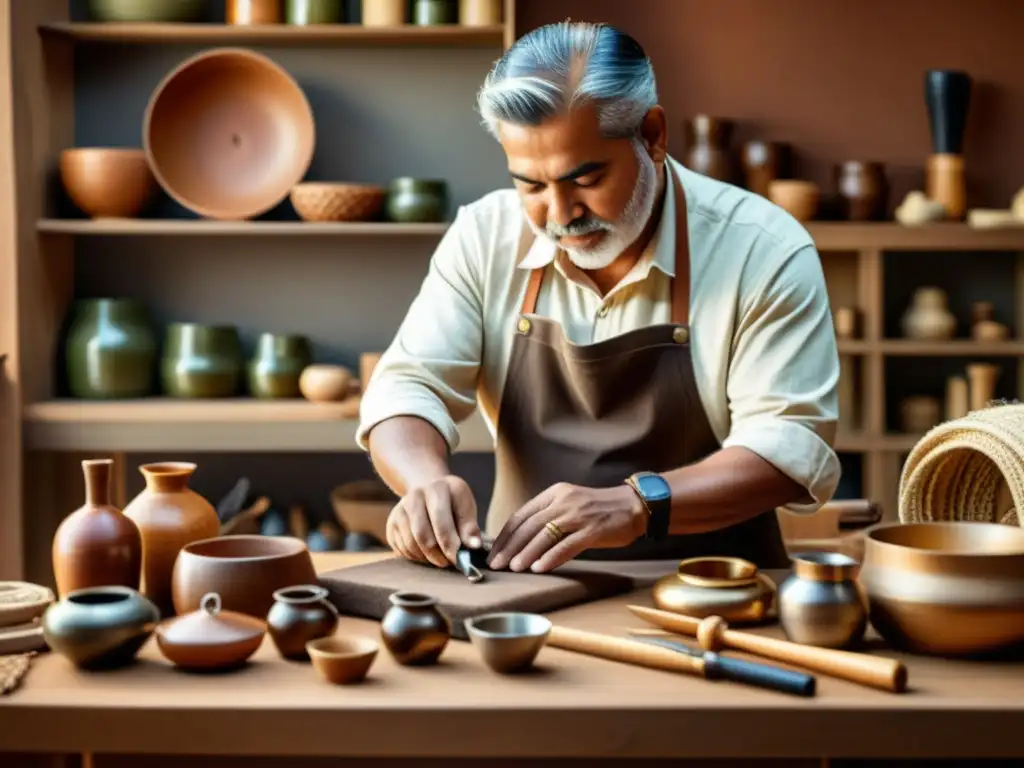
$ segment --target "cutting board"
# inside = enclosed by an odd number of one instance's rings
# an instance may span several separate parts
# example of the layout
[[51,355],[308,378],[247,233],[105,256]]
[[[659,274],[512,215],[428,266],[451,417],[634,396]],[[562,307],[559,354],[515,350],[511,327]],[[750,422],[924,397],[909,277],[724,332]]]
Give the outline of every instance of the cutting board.
[[540,613],[629,592],[640,582],[647,582],[651,571],[670,572],[678,565],[674,562],[664,564],[646,563],[639,570],[624,562],[619,569],[606,562],[589,564],[576,561],[547,574],[484,571],[485,581],[473,584],[460,572],[454,569],[444,570],[395,557],[362,565],[343,568],[321,574],[320,581],[330,592],[332,602],[345,614],[380,620],[390,606],[388,596],[395,591],[412,591],[436,597],[442,610],[451,621],[453,637],[467,639],[464,620],[480,614],[503,611],[518,611]]

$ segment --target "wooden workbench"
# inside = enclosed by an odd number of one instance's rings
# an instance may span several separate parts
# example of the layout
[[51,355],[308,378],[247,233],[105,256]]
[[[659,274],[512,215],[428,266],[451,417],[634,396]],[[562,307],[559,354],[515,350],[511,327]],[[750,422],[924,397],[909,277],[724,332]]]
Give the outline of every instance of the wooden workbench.
[[[30,760],[2,753],[89,754],[86,765],[146,767],[175,764],[154,759],[156,755],[248,756],[245,766],[265,766],[256,756],[309,756],[417,758],[457,758],[538,757],[610,758],[667,757],[756,759],[801,758],[796,764],[820,765],[820,758],[1024,757],[1020,726],[1024,719],[1024,662],[976,663],[907,657],[912,692],[894,695],[819,676],[818,697],[805,700],[742,686],[641,669],[545,647],[533,674],[501,678],[484,667],[469,644],[452,641],[437,668],[399,668],[383,649],[364,685],[337,688],[324,683],[308,665],[281,660],[268,640],[243,671],[200,676],[176,671],[163,660],[152,642],[144,648],[136,665],[112,672],[80,673],[55,654],[38,656],[20,691],[0,699],[0,766],[19,768]],[[650,603],[647,591],[551,614],[556,623],[621,635],[642,624],[623,608],[628,602]],[[339,632],[378,637],[376,622],[343,617]],[[366,560],[367,556],[337,554],[317,558],[321,570]],[[240,765],[244,763],[192,760],[189,765]]]

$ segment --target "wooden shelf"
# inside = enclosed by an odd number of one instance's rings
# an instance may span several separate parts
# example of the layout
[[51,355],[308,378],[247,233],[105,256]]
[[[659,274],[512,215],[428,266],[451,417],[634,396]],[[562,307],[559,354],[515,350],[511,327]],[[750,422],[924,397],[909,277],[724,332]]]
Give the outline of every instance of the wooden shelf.
[[99,43],[158,43],[179,44],[198,43],[295,45],[299,46],[340,44],[367,47],[408,46],[455,47],[502,47],[505,28],[501,25],[481,27],[467,27],[454,24],[424,27],[409,24],[397,27],[366,27],[360,24],[332,24],[301,26],[283,24],[261,25],[231,25],[207,23],[182,23],[86,22],[44,24],[39,27],[42,34],[76,41]]
[[921,341],[892,339],[874,342],[861,340],[842,340],[838,342],[839,353],[845,355],[860,355],[878,353],[893,357],[1024,357],[1024,342],[1015,340],[992,342],[961,339],[946,341]]
[[[262,401],[253,399],[183,400],[164,398],[148,398],[139,400],[105,401],[56,400],[26,406],[23,412],[26,447],[36,450],[133,452],[137,451],[270,452],[350,452],[360,450],[355,442],[357,421],[354,403],[316,404],[301,400]],[[482,418],[477,413],[460,426],[461,440],[460,451],[491,451],[494,443]]]
[[896,251],[1024,251],[1024,226],[993,229],[976,229],[960,223],[942,223],[910,227],[890,222],[865,223],[827,222],[809,222],[806,227],[814,240],[819,251],[854,251],[868,249]]
[[385,222],[347,223],[317,223],[298,221],[218,221],[195,219],[43,219],[36,222],[39,233],[87,236],[258,236],[275,235],[300,236],[417,236],[440,237],[448,230],[449,223],[406,224]]

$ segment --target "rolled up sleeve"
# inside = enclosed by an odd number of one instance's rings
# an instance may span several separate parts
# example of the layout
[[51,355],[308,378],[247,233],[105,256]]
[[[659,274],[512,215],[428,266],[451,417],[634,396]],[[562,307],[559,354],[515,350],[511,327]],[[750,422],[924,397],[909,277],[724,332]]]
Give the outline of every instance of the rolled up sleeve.
[[431,259],[429,270],[392,343],[383,354],[364,390],[356,439],[362,450],[368,450],[368,434],[379,422],[398,416],[416,416],[429,422],[441,433],[453,452],[460,438],[456,424],[472,414],[476,406],[476,389],[481,360],[483,334],[479,239],[470,215],[461,209]]
[[806,496],[785,507],[786,511],[809,515],[833,497],[842,470],[834,448],[838,415],[839,360],[826,286],[818,252],[808,245],[793,252],[780,267],[754,279],[759,285],[742,301],[727,382],[731,427],[722,447],[742,446],[757,454],[806,489]]

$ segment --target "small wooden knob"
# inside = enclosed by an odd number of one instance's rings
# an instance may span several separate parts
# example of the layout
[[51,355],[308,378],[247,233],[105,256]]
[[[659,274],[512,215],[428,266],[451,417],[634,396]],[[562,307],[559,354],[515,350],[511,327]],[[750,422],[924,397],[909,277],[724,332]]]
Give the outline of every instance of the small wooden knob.
[[724,641],[723,637],[724,633],[728,628],[727,622],[720,616],[710,616],[701,621],[697,631],[697,639],[702,648],[711,651],[717,651],[724,647]]

